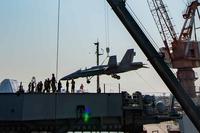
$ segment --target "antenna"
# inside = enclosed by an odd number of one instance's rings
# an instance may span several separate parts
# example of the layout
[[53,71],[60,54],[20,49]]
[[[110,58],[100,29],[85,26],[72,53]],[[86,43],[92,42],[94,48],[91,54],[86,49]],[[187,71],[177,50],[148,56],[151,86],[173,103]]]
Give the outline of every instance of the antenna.
[[58,12],[57,10],[58,14],[57,18],[58,16],[57,21],[57,46],[56,59],[56,79],[58,79],[58,71],[59,57],[59,43],[60,39],[59,36],[60,38],[59,32],[60,34],[60,0],[58,0]]

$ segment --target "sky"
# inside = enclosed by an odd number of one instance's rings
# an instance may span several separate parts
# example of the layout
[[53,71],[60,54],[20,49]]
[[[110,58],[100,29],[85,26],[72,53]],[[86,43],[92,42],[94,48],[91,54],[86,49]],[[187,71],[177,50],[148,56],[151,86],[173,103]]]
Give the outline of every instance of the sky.
[[[101,86],[102,89],[104,83],[106,87],[106,92],[118,92],[118,84],[121,83],[121,90],[131,93],[138,91],[145,93],[151,93],[170,92],[149,63],[147,59],[121,23],[105,0],[60,0],[61,4],[60,10],[59,59],[59,69],[58,78],[61,78],[66,75],[81,68],[89,67],[95,65],[96,62],[95,47],[94,43],[98,40],[101,48],[105,50],[106,47],[110,47],[110,55],[117,55],[118,61],[119,62],[128,48],[134,48],[136,52],[136,56],[134,57],[134,61],[141,61],[147,64],[151,68],[147,69],[142,69],[121,74],[120,73],[121,79],[119,80],[114,79],[109,76],[100,76]],[[26,89],[28,81],[29,83],[34,75],[38,81],[43,81],[47,78],[51,78],[51,74],[56,72],[57,24],[58,12],[58,0],[0,0],[0,81],[7,78],[22,81]],[[160,36],[152,17],[146,0],[127,0],[128,3],[141,22],[152,37],[159,47],[163,46]],[[186,7],[186,0],[169,0],[164,1],[168,6],[169,11],[175,25],[175,29],[179,32],[183,23],[182,14]],[[77,90],[82,82],[85,89],[89,92],[96,92],[96,78],[92,78],[91,84],[86,84],[86,79],[76,79],[76,88]],[[105,52],[100,58],[101,62],[107,57]],[[106,28],[108,32],[104,32]],[[200,73],[198,69],[196,73]],[[107,20],[106,22],[106,16],[108,15]],[[109,34],[109,39],[107,39]]]

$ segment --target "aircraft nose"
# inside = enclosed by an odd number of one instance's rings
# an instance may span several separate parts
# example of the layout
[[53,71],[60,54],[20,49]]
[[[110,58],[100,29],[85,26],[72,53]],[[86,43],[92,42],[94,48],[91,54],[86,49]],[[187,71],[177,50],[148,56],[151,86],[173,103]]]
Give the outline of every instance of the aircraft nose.
[[77,71],[65,76],[59,80],[69,80],[77,78],[77,74],[82,70],[79,70]]

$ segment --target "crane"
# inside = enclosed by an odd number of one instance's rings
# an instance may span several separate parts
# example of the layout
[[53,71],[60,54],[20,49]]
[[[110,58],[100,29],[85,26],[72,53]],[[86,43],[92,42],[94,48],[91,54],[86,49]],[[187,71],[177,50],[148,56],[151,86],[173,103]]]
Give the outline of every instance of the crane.
[[188,94],[193,98],[196,97],[195,86],[195,80],[197,80],[198,79],[193,69],[193,68],[200,67],[200,43],[197,39],[197,29],[195,22],[196,22],[195,17],[196,13],[198,16],[198,21],[200,18],[200,16],[198,8],[200,5],[200,3],[196,0],[193,1],[188,5],[183,17],[185,21],[179,36],[177,34],[171,21],[171,17],[169,16],[168,11],[166,6],[162,0],[148,0],[148,3],[150,10],[155,22],[160,34],[165,47],[159,48],[163,56],[164,54],[164,60],[173,68],[177,69],[177,71],[176,75],[179,81]]
[[162,79],[172,93],[178,101],[190,119],[198,130],[199,132],[200,130],[200,117],[199,110],[196,106],[192,100],[177,80],[177,79],[169,68],[158,53],[142,30],[126,8],[126,0],[107,0],[108,4],[109,3],[113,10],[120,20],[132,37],[136,42],[146,56],[150,62]]

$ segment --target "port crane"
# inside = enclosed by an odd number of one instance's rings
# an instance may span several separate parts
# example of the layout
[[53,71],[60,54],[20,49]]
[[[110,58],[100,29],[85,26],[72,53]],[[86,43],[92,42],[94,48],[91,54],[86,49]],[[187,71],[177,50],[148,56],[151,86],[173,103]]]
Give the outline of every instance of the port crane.
[[[165,47],[160,48],[161,54],[164,58],[167,64],[168,63],[171,68],[173,68],[177,69],[177,71],[176,75],[179,81],[188,94],[193,98],[196,97],[195,84],[195,80],[199,79],[198,78],[195,73],[193,69],[193,68],[200,67],[200,43],[197,39],[197,31],[198,27],[196,27],[196,23],[194,22],[199,21],[200,17],[199,11],[198,8],[200,4],[197,0],[193,1],[188,5],[186,10],[183,15],[184,23],[181,31],[179,37],[177,34],[174,28],[174,26],[168,13],[167,7],[166,6],[162,0],[148,0],[148,4],[153,17],[160,34]],[[196,20],[196,14],[197,15],[198,20]]]
[[[110,5],[115,13],[118,17],[127,30],[138,45],[146,56],[150,62],[161,78],[178,101],[186,113],[197,129],[199,132],[200,130],[200,119],[199,110],[194,103],[186,91],[185,91],[180,83],[174,75],[163,59],[156,50],[153,46],[152,44],[134,19],[126,8],[126,0],[107,0],[107,1]],[[187,43],[186,42],[182,44],[185,44],[183,48],[188,47]],[[196,61],[188,60],[190,63],[194,63]],[[195,53],[195,48],[190,51]],[[198,46],[193,43],[194,46]],[[189,58],[193,58],[195,57],[191,57]]]

